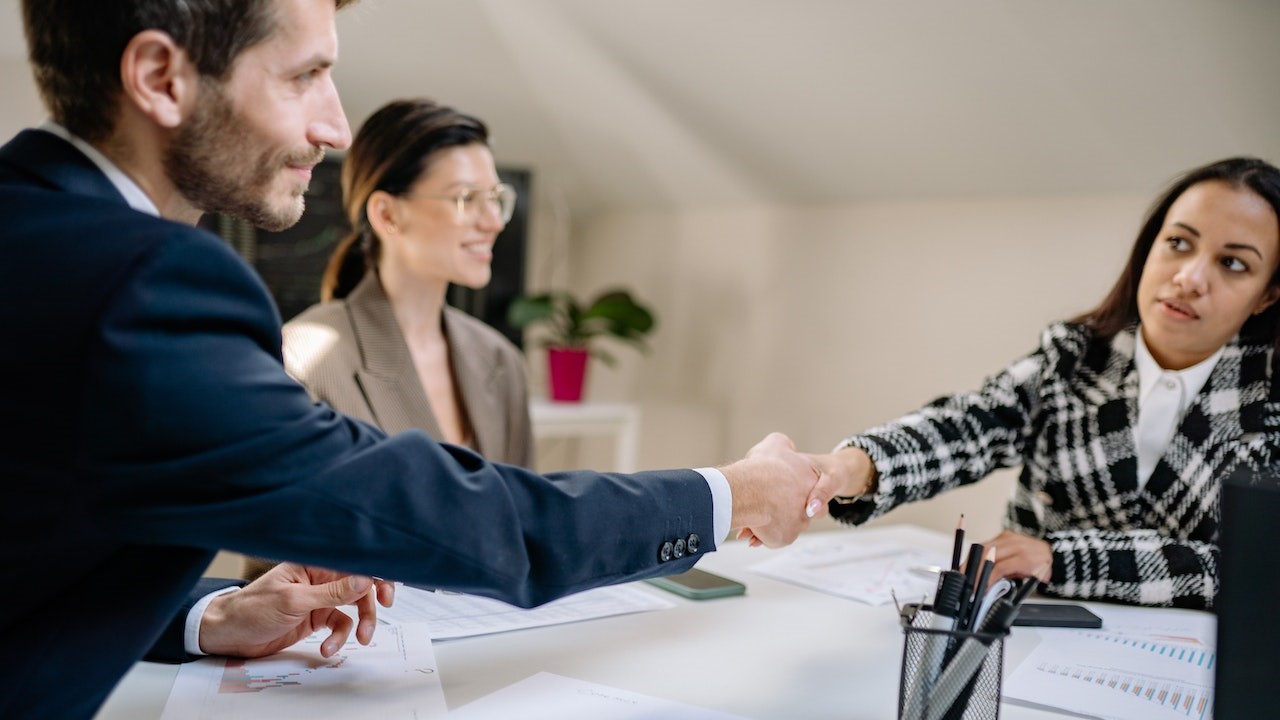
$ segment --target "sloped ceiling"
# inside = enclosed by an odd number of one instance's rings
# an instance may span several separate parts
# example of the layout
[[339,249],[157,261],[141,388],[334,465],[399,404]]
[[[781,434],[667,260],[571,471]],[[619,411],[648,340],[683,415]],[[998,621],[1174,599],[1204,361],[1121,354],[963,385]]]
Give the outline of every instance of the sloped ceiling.
[[[479,116],[490,123],[501,163],[532,166],[577,213],[603,208],[677,208],[765,202],[793,203],[998,195],[1124,192],[1149,193],[1180,170],[1221,156],[1249,153],[1280,162],[1280,3],[1269,0],[708,0],[365,0],[340,14],[341,60],[336,74],[353,126],[394,96],[427,95]],[[5,29],[0,51],[22,54],[15,9],[6,8],[16,26]]]

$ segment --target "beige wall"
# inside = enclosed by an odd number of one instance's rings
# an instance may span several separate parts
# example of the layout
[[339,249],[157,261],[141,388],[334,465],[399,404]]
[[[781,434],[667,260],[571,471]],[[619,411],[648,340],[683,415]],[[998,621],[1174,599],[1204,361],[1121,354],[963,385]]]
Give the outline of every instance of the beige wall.
[[0,143],[7,141],[10,137],[23,129],[40,123],[46,116],[38,97],[28,64],[24,58],[0,58],[0,97],[5,98],[0,104]]
[[[770,430],[787,431],[804,450],[825,451],[843,436],[897,416],[942,393],[971,387],[1033,345],[1043,324],[1094,304],[1115,277],[1149,197],[1127,196],[950,200],[809,207],[760,206],[687,212],[609,212],[572,226],[556,178],[537,167],[529,270],[533,287],[572,287],[582,293],[621,283],[656,308],[661,323],[648,357],[620,348],[616,370],[594,363],[588,389],[591,399],[638,401],[643,411],[641,466],[664,467],[721,463],[737,457]],[[947,529],[963,511],[976,534],[994,533],[1013,475],[1004,473],[979,485],[893,514],[888,519]],[[6,137],[44,118],[24,60],[0,61],[0,136]],[[610,465],[610,446],[590,440],[580,447],[540,446],[547,467]],[[530,354],[535,391],[542,391],[543,360],[537,351]]]
[[[582,293],[621,283],[655,306],[660,323],[649,357],[623,350],[617,370],[595,364],[588,391],[592,399],[638,401],[643,413],[642,467],[712,464],[737,457],[769,431],[789,433],[803,450],[824,451],[848,434],[896,417],[943,393],[976,387],[986,376],[1033,347],[1044,324],[1095,305],[1118,274],[1149,198],[1132,196],[988,199],[811,207],[759,207],[679,213],[612,213],[579,226],[571,243],[571,276]],[[1014,474],[1005,471],[983,483],[891,514],[888,519],[948,529],[962,511],[978,536],[996,532]],[[534,353],[535,382],[542,359]]]

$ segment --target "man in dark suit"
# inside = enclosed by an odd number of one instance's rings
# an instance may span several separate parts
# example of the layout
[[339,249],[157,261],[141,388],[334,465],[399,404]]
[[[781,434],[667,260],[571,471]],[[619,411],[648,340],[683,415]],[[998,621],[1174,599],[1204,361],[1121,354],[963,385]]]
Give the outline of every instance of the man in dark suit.
[[[272,229],[297,221],[311,170],[327,148],[345,148],[351,136],[329,73],[338,53],[333,15],[346,0],[23,0],[24,22],[38,85],[54,122],[18,135],[0,150],[0,337],[0,394],[11,423],[0,437],[0,464],[8,493],[3,512],[3,570],[12,583],[0,616],[4,636],[18,651],[0,676],[0,717],[89,717],[121,675],[161,636],[218,548],[337,569],[334,573],[281,566],[306,577],[273,579],[277,584],[346,583],[348,592],[303,601],[319,608],[359,596],[372,612],[371,580],[342,573],[364,573],[490,596],[526,607],[596,586],[685,570],[733,529],[771,547],[791,542],[828,500],[815,465],[780,435],[767,438],[742,460],[719,469],[675,470],[624,475],[577,472],[546,476],[489,462],[465,449],[440,444],[417,431],[391,436],[314,403],[281,367],[279,315],[259,278],[221,239],[190,227],[204,211],[227,212]],[[303,625],[297,606],[264,627],[250,627],[262,615],[240,602],[239,625],[196,626],[199,649],[249,655],[264,652]],[[296,595],[253,586],[233,595],[276,602]]]

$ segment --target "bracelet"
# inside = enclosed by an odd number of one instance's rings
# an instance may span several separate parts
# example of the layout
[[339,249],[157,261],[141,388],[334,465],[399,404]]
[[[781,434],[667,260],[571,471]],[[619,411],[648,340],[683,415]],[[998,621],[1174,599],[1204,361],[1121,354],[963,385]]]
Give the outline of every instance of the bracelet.
[[850,505],[862,500],[864,496],[860,495],[853,496],[833,496],[832,501],[840,505]]

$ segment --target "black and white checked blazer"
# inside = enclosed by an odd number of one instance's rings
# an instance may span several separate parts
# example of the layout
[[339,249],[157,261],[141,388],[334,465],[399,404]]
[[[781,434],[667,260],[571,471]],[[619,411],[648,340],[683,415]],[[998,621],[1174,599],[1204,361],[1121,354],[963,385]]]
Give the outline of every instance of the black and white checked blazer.
[[1259,467],[1271,465],[1280,446],[1280,408],[1271,397],[1271,346],[1232,341],[1183,418],[1170,445],[1144,487],[1139,491],[1133,427],[1137,414],[1138,375],[1133,358],[1137,326],[1104,341],[1083,326],[1057,322],[1043,332],[1039,348],[991,378],[978,391],[939,398],[917,412],[843,441],[839,447],[857,446],[867,451],[880,473],[877,493],[851,505],[831,504],[832,515],[845,522],[858,524],[904,503],[919,500],[980,479],[999,467],[1023,466],[1004,524],[1011,530],[1048,540],[1054,555],[1052,579],[1045,591],[1064,597],[1103,599],[1146,605],[1212,608],[1217,589],[1219,498],[1220,481],[1240,462]]

